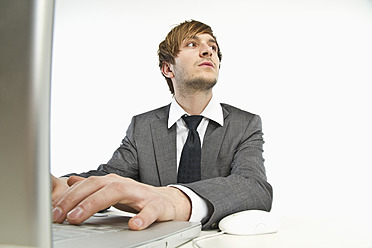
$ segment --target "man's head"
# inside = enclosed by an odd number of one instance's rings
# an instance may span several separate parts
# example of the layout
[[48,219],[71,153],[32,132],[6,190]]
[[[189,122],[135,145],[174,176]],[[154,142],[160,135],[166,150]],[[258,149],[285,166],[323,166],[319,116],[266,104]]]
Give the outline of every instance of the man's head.
[[[159,55],[159,66],[161,71],[165,63],[175,65],[181,46],[185,40],[188,40],[194,38],[199,35],[204,34],[208,34],[213,38],[214,42],[217,47],[217,51],[216,51],[219,61],[221,61],[222,57],[221,51],[218,46],[216,38],[213,34],[211,27],[203,23],[196,21],[192,20],[190,21],[186,21],[173,28],[168,34],[164,41],[159,44],[158,57]],[[165,77],[168,84],[170,90],[173,95],[174,93],[174,87],[171,78],[170,78],[163,74]]]

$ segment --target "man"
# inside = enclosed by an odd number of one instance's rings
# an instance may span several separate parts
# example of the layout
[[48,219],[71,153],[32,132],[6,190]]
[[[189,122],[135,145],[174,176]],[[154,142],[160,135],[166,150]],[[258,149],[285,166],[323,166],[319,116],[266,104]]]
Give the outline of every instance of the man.
[[[270,211],[272,202],[272,189],[266,178],[262,155],[263,137],[260,117],[225,104],[220,104],[213,98],[212,90],[217,81],[222,55],[216,39],[210,27],[198,21],[185,21],[171,30],[164,41],[160,43],[158,52],[160,69],[165,78],[174,97],[170,105],[133,117],[125,138],[109,162],[92,171],[67,178],[53,178],[53,220],[60,223],[66,219],[73,224],[81,223],[99,210],[112,206],[122,210],[138,212],[128,223],[131,230],[142,230],[155,221],[178,220],[202,221],[204,229],[216,228],[220,219],[229,214],[248,209],[258,209]],[[188,120],[198,118],[198,125],[195,131],[188,128]],[[189,134],[192,142],[196,142],[191,147],[183,150],[185,143],[189,144]],[[191,151],[189,157],[185,160],[185,150]],[[193,161],[187,165],[187,159]]]

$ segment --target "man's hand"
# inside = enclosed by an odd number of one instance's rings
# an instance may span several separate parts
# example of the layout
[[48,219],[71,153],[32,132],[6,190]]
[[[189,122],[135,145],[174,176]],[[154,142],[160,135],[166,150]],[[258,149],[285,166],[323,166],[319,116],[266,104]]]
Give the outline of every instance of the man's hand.
[[79,224],[97,212],[113,205],[121,209],[129,207],[140,213],[130,219],[128,224],[130,229],[135,230],[141,230],[146,228],[155,221],[182,220],[188,220],[191,212],[191,204],[189,199],[183,192],[176,188],[170,187],[155,187],[138,182],[131,179],[118,176],[119,175],[112,174],[105,176],[84,178],[73,176],[69,178],[67,182],[70,187],[61,195],[53,201],[53,221],[60,223],[66,219],[72,224]]
[[66,191],[69,187],[67,183],[67,179],[69,178],[57,178],[52,175],[51,174],[52,188],[52,201],[54,201],[56,199]]

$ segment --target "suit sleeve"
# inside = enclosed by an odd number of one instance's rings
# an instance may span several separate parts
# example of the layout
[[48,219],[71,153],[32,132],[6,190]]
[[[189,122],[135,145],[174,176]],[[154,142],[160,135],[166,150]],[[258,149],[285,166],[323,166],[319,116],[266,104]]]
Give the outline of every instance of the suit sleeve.
[[222,172],[219,177],[210,178],[184,185],[189,188],[208,201],[213,207],[213,213],[209,218],[203,221],[203,229],[210,229],[217,228],[219,221],[224,217],[230,214],[244,210],[255,209],[270,211],[271,209],[273,193],[271,185],[267,181],[263,156],[263,136],[260,116],[254,115],[242,125],[242,124],[231,122],[227,134],[233,130],[236,134],[234,139],[229,138],[229,140],[225,139],[224,143],[227,143],[225,150],[220,153],[225,154],[232,155],[232,159],[229,162],[229,172]]
[[125,137],[122,141],[120,146],[114,153],[110,160],[106,164],[102,164],[95,170],[90,170],[90,171],[77,174],[78,173],[73,173],[63,176],[67,177],[75,175],[83,177],[98,176],[102,176],[113,173],[124,177],[128,177],[138,181],[139,179],[137,153],[137,149],[133,137],[134,130],[135,124],[135,119],[133,116],[130,126],[129,126]]

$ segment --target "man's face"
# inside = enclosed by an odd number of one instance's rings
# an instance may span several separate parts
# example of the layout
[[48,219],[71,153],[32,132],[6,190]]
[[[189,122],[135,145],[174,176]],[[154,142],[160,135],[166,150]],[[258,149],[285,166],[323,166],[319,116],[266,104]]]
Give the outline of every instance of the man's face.
[[174,76],[173,82],[176,90],[187,90],[188,92],[203,91],[211,89],[217,82],[219,72],[219,68],[218,47],[213,37],[208,34],[199,34],[193,38],[184,40],[180,46],[180,51],[178,55],[175,59],[175,64],[170,66]]

